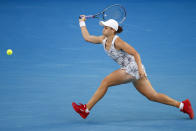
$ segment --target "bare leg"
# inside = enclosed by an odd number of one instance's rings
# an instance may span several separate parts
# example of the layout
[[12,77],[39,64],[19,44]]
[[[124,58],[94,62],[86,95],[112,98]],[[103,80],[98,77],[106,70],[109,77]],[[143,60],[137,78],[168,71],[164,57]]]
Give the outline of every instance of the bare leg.
[[180,104],[181,103],[169,97],[164,94],[158,93],[154,90],[151,84],[148,79],[142,78],[141,79],[133,82],[133,84],[138,91],[149,99],[149,100],[165,104],[177,107],[178,109],[180,105]]
[[87,107],[90,111],[94,105],[104,96],[108,89],[108,87],[116,85],[123,84],[129,82],[133,80],[133,77],[125,72],[125,70],[124,70],[119,69],[115,71],[110,74],[106,77],[104,79],[101,83],[99,87],[95,93],[87,104]]

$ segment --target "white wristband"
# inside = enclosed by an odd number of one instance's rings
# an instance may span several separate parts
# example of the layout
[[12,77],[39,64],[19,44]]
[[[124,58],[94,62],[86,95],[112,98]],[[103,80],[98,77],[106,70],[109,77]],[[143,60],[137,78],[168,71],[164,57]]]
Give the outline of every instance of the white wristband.
[[86,26],[85,22],[84,21],[80,21],[79,26],[80,24],[80,27]]

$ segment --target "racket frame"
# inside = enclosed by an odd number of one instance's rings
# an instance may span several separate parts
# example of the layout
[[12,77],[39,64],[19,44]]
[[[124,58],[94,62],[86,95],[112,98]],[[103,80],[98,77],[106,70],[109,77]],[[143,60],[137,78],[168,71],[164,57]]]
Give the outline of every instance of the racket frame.
[[[126,11],[124,7],[122,5],[118,4],[114,4],[110,6],[109,6],[103,10],[103,11],[98,13],[94,15],[89,15],[85,16],[86,19],[93,18],[99,18],[99,15],[103,14],[101,19],[105,20],[104,19],[104,12],[108,9],[114,6],[120,6],[124,11],[125,15],[121,21],[120,20],[119,24],[122,24],[126,18]],[[81,17],[80,16],[80,18],[81,18]]]

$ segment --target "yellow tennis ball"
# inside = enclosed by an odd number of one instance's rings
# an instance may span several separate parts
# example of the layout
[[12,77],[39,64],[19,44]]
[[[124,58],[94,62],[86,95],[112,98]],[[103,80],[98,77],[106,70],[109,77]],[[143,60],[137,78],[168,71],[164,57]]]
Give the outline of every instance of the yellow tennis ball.
[[12,55],[13,51],[10,49],[7,50],[7,55]]

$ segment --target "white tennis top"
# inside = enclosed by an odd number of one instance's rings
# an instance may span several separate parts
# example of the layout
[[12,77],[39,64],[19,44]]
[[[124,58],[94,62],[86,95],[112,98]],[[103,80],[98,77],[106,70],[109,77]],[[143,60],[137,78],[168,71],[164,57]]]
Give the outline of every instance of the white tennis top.
[[[136,62],[134,56],[129,54],[122,50],[117,50],[114,45],[115,43],[116,38],[119,38],[117,37],[119,36],[115,35],[112,41],[112,42],[111,46],[109,50],[108,51],[105,47],[107,40],[107,38],[104,39],[102,43],[104,47],[105,52],[116,62],[120,65],[121,69],[124,69],[127,73],[131,75],[137,79],[139,79],[140,78],[138,70],[138,67]],[[145,69],[145,68],[142,64],[142,68],[143,68],[146,75],[147,76]]]

